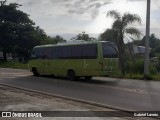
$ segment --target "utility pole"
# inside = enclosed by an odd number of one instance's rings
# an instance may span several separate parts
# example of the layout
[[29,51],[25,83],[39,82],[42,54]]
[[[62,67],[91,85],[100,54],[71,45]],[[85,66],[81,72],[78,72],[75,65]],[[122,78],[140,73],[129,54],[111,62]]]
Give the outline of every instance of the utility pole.
[[150,0],[147,0],[147,6],[146,21],[146,30],[145,45],[145,56],[144,71],[144,77],[146,78],[149,74],[150,73],[149,70],[149,54],[150,52],[149,47],[149,43],[150,29]]

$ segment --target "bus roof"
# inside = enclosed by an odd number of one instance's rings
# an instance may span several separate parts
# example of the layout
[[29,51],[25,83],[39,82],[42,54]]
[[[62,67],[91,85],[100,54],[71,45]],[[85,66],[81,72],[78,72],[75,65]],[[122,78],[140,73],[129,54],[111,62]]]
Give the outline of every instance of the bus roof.
[[51,47],[62,46],[78,45],[83,44],[88,44],[101,43],[107,43],[105,42],[110,43],[114,44],[112,42],[108,41],[91,41],[79,40],[75,40],[73,41],[69,41],[61,43],[53,44],[41,45],[33,47],[36,48]]

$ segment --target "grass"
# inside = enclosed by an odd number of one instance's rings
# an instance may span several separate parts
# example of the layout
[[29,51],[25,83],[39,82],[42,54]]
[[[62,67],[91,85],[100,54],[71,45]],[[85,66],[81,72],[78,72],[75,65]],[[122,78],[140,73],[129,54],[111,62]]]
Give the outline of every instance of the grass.
[[[144,80],[144,75],[142,74],[127,74],[124,76],[123,76],[120,74],[116,74],[111,76],[114,78],[119,78],[130,79],[143,80]],[[160,81],[160,73],[159,73],[152,75],[152,74],[146,77],[147,80],[153,80]]]
[[144,79],[144,75],[142,74],[127,74],[126,73],[125,78],[130,79],[142,79],[140,80]]
[[153,77],[153,80],[159,80],[160,82],[160,73],[151,77]]
[[27,63],[25,64],[20,63],[18,60],[9,60],[11,61],[3,62],[5,61],[0,61],[0,67],[3,68],[7,68],[20,69],[28,69],[28,64]]

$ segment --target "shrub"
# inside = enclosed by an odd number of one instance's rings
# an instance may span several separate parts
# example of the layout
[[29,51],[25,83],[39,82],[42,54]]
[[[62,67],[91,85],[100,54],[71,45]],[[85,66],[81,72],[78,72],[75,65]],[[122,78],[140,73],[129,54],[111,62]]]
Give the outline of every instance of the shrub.
[[[144,72],[144,59],[141,59],[137,60],[134,64],[133,61],[127,61],[126,64],[126,71],[129,73],[139,74],[143,74]],[[154,62],[150,62],[149,71],[150,69],[150,74],[154,75],[157,74],[157,70],[156,65]]]
[[131,61],[127,61],[126,64],[126,71],[128,71],[130,73],[137,73],[142,74],[144,70],[144,60],[141,59],[139,60],[134,63]]

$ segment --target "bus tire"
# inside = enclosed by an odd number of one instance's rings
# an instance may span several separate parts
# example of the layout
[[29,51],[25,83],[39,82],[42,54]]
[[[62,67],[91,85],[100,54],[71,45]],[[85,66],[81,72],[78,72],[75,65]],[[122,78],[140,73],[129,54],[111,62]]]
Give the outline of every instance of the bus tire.
[[39,74],[36,68],[34,67],[33,66],[32,71],[34,76],[38,76]]
[[92,76],[85,76],[86,81],[87,80],[91,80],[92,78]]
[[68,74],[67,72],[68,78],[70,80],[75,80],[76,78],[74,70],[70,70],[72,69],[68,70]]

